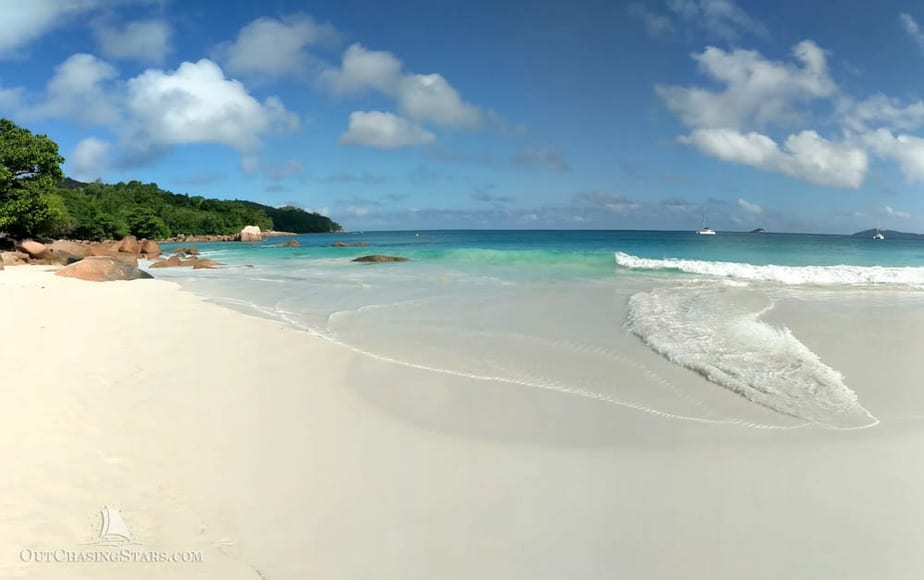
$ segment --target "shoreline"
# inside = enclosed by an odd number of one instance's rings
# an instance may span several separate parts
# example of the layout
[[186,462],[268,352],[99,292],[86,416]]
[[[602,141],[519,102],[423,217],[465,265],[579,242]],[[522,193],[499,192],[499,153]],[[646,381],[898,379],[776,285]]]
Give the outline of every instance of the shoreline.
[[[914,420],[853,432],[806,429],[770,432],[676,421],[565,394],[426,372],[371,359],[286,325],[219,306],[163,279],[97,284],[52,276],[49,268],[9,268],[0,274],[0,297],[14,307],[1,318],[5,334],[17,337],[14,346],[0,351],[7,404],[0,407],[0,447],[9,461],[0,504],[6,523],[0,529],[0,576],[19,578],[265,578],[300,580],[304,578],[640,577],[655,578],[896,578],[923,566],[920,485],[924,469],[912,460],[924,445],[921,423]],[[83,565],[25,564],[18,558],[21,548],[73,548],[95,540],[101,508],[116,507],[143,549],[202,552],[199,564],[92,563]],[[834,341],[823,355],[847,360]],[[806,341],[827,340],[819,331]],[[888,374],[878,388],[889,389]]]

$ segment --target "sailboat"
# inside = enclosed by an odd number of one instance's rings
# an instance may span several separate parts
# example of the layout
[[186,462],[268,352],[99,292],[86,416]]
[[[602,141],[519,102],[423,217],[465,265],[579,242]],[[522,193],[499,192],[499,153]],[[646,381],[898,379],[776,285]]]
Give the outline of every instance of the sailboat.
[[885,238],[881,231],[879,227],[876,228],[876,232],[872,237],[872,239],[877,240],[884,240]]
[[712,229],[706,226],[706,219],[707,209],[705,206],[704,208],[702,224],[701,228],[695,232],[699,235],[716,235],[716,232]]
[[102,545],[115,546],[120,546],[132,543],[133,537],[130,531],[118,511],[106,505],[100,512],[101,520],[101,527],[99,535],[98,543]]

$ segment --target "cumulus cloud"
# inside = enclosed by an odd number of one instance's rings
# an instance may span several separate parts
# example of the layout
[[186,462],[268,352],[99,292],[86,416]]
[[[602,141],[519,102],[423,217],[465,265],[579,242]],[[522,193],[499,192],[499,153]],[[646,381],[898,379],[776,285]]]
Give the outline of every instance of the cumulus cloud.
[[668,0],[668,7],[679,17],[687,21],[698,25],[708,33],[714,36],[730,42],[737,40],[743,33],[749,33],[764,37],[767,33],[766,28],[733,2],[729,0]]
[[916,20],[910,15],[906,13],[902,13],[898,16],[903,29],[906,33],[918,46],[922,50],[924,50],[924,34]]
[[322,72],[320,79],[322,84],[331,92],[338,95],[359,94],[371,91],[379,92],[394,99],[402,113],[414,121],[458,128],[474,128],[484,123],[485,115],[480,109],[463,101],[457,91],[439,74],[416,74],[403,72],[403,63],[392,54],[384,51],[371,51],[358,44],[353,44],[344,52],[340,68],[330,68]]
[[743,164],[765,170],[780,172],[821,186],[857,188],[862,184],[868,169],[868,157],[864,149],[845,143],[838,143],[823,138],[814,131],[809,130],[788,136],[781,149],[776,142],[768,136],[755,132],[742,133],[731,129],[697,129],[687,136],[679,138],[681,142],[695,147],[704,153],[722,160]]
[[877,155],[897,162],[904,176],[909,183],[924,183],[924,139],[915,136],[904,134],[895,135],[887,129],[880,129],[863,135],[863,140]]
[[762,128],[772,123],[790,124],[802,117],[798,107],[812,100],[834,95],[837,88],[829,74],[824,51],[811,41],[802,41],[793,48],[793,54],[798,64],[770,61],[755,51],[737,49],[729,52],[710,46],[701,53],[692,55],[702,72],[713,80],[725,85],[724,90],[718,92],[698,87],[656,86],[656,93],[670,110],[679,116],[687,126],[698,128]]
[[[287,110],[278,98],[270,97],[261,103],[248,93],[247,89],[238,81],[226,78],[218,65],[206,58],[195,62],[184,62],[174,71],[151,69],[128,81],[126,106],[136,123],[134,139],[147,146],[164,146],[195,143],[214,143],[226,145],[249,157],[260,147],[262,135],[271,132],[298,128],[298,117]],[[250,161],[242,158],[245,168],[250,165]]]
[[120,118],[118,107],[113,97],[114,90],[109,84],[118,76],[118,72],[112,65],[89,54],[80,53],[73,55],[57,66],[52,77],[47,83],[45,101],[23,112],[28,117],[49,117],[66,119],[84,123],[97,124],[116,123]]
[[571,167],[560,151],[550,148],[538,148],[521,150],[514,154],[512,161],[515,166],[523,168],[542,168],[558,172],[566,172],[571,170]]
[[94,33],[103,56],[114,59],[132,59],[157,64],[162,62],[170,50],[171,31],[167,22],[157,19],[132,21],[121,27],[117,27],[107,22],[99,22],[94,27]]
[[80,141],[68,157],[69,173],[78,180],[89,181],[101,177],[108,168],[111,147],[110,143],[90,136]]
[[348,130],[340,137],[339,142],[343,144],[364,145],[385,149],[390,149],[424,144],[432,142],[436,138],[433,134],[408,120],[391,113],[376,111],[356,111],[350,114]]
[[763,213],[763,209],[760,205],[749,202],[741,198],[737,199],[737,206],[743,211],[749,214],[754,215],[759,215]]
[[674,25],[668,17],[654,13],[647,9],[643,4],[635,3],[629,5],[628,9],[628,13],[632,16],[641,20],[644,24],[647,32],[650,36],[658,38],[670,35],[674,32]]
[[105,4],[105,0],[0,0],[0,56],[8,56],[71,18],[96,10]]
[[331,25],[318,23],[306,14],[297,13],[278,19],[264,17],[256,19],[242,28],[234,41],[220,45],[217,50],[221,60],[232,74],[250,74],[277,77],[302,74],[315,60],[306,49],[314,45],[330,43],[337,39],[337,30]]
[[920,100],[905,104],[899,100],[881,94],[877,94],[861,101],[846,100],[841,108],[841,116],[846,127],[856,132],[865,132],[871,127],[882,127],[900,130],[910,130],[924,125],[924,101]]

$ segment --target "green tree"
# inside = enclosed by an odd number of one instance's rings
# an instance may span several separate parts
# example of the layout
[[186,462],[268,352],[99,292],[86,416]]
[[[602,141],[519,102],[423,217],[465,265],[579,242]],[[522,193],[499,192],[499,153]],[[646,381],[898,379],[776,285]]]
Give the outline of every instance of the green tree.
[[48,196],[64,177],[60,166],[65,160],[59,154],[57,144],[45,135],[34,135],[28,130],[18,126],[8,119],[0,119],[0,231],[5,231],[16,237],[36,236],[43,233],[40,228],[50,222],[60,222],[49,205]]
[[127,215],[128,226],[132,234],[139,238],[154,239],[163,239],[170,236],[170,230],[163,220],[151,209],[141,206],[135,206]]

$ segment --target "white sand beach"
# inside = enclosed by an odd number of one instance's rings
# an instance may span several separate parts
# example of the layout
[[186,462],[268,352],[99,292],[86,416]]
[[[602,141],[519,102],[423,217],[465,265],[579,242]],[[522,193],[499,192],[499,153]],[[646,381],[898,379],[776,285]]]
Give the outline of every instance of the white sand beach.
[[[215,579],[232,580],[648,578],[655,579],[916,579],[924,567],[924,408],[916,388],[924,368],[914,349],[924,338],[920,317],[892,316],[872,351],[857,332],[863,321],[834,317],[821,326],[809,305],[782,305],[773,313],[841,372],[881,423],[865,430],[839,431],[817,427],[774,431],[682,421],[562,393],[431,373],[364,357],[320,338],[211,304],[164,280],[94,283],[57,277],[40,267],[10,267],[0,273],[2,401],[0,408],[0,577],[39,579]],[[134,541],[118,550],[201,555],[200,562],[35,562],[35,553],[99,552],[100,512],[106,506],[118,512]],[[701,389],[702,378],[664,362],[666,373]],[[714,404],[742,405],[730,395]]]

